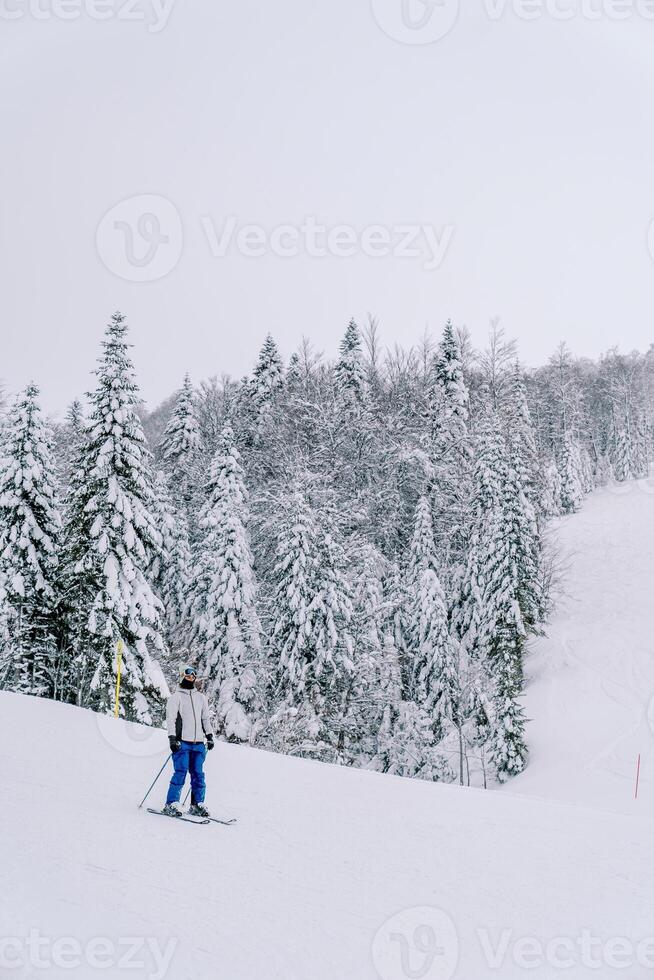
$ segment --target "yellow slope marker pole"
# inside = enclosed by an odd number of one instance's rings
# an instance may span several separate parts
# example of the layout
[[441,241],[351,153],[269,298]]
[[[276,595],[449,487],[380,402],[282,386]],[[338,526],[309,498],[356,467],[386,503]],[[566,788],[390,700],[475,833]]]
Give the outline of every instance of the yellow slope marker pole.
[[123,643],[120,639],[117,644],[117,677],[116,684],[115,707],[115,717],[119,718],[119,700],[121,680],[122,661],[123,651]]

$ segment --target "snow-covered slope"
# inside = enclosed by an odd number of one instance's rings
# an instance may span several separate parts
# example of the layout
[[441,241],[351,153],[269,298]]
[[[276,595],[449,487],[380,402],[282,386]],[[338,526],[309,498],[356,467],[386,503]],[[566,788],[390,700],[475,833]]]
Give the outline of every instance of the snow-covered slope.
[[[547,636],[534,645],[528,668],[530,678],[526,698],[531,759],[528,770],[508,787],[510,792],[531,794],[632,813],[652,814],[654,797],[654,484],[646,480],[607,488],[589,497],[580,513],[562,520],[552,533],[561,560],[561,597]],[[634,804],[634,787],[638,753],[642,755],[639,802]]]
[[[646,977],[654,971],[654,943],[638,946],[653,934],[654,850],[651,846],[652,752],[647,710],[654,680],[649,629],[654,566],[654,497],[631,487],[628,493],[601,492],[556,532],[568,559],[565,599],[547,639],[536,644],[527,699],[533,759],[529,771],[500,792],[461,789],[336,768],[221,744],[208,756],[209,804],[215,813],[238,817],[236,827],[189,826],[137,811],[137,805],[168,751],[165,735],[70,707],[8,694],[0,694],[0,771],[3,786],[0,849],[0,975],[25,980],[36,976],[221,980],[434,980],[535,977]],[[638,750],[644,752],[643,791],[638,805],[632,799],[633,768]],[[165,787],[163,776],[151,801],[161,804]]]
[[[337,980],[437,978],[521,977],[525,971],[514,962],[515,942],[524,936],[545,942],[557,937],[582,937],[584,928],[603,940],[626,935],[635,943],[651,933],[653,862],[648,821],[504,794],[433,785],[319,765],[221,744],[209,757],[210,803],[214,811],[239,817],[236,827],[188,826],[138,811],[136,806],[166,753],[165,737],[158,735],[157,755],[145,754],[155,746],[144,731],[70,707],[6,694],[0,696],[0,765],[4,787],[0,854],[2,935],[18,939],[7,955],[33,965],[7,973],[21,979],[40,975],[26,942],[31,929],[48,942],[38,953],[52,962],[54,940],[70,937],[80,944],[79,969],[52,968],[47,975],[58,977],[167,977],[173,980]],[[485,958],[484,941],[494,948],[509,929],[509,947],[498,971]],[[96,939],[109,940],[108,970],[93,970]],[[121,968],[129,936],[138,940],[138,971]],[[577,952],[573,977],[597,976]],[[174,951],[167,971],[157,969],[157,956]],[[537,977],[557,976],[544,967],[531,973]],[[623,976],[642,976],[637,966]],[[154,795],[161,803],[163,782]]]

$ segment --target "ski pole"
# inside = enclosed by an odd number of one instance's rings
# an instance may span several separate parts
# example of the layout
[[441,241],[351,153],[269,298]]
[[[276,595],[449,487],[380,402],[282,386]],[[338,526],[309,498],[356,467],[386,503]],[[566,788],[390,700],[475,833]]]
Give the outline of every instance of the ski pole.
[[144,797],[140,804],[138,808],[141,808],[157,782],[168,762],[172,757],[172,752],[166,759],[164,763]]

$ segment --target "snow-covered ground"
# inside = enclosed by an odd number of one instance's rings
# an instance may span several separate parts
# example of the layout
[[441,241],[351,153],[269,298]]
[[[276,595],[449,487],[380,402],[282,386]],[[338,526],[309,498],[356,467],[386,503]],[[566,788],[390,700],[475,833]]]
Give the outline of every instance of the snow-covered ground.
[[[555,535],[567,556],[566,595],[546,640],[539,641],[530,663],[528,706],[532,760],[529,772],[500,792],[463,789],[341,769],[220,744],[208,757],[209,804],[216,815],[237,816],[236,827],[188,826],[138,811],[136,806],[167,753],[166,735],[62,705],[6,694],[0,695],[0,770],[3,786],[0,849],[0,975],[9,977],[162,978],[177,980],[452,980],[572,977],[654,976],[654,851],[651,844],[654,751],[647,713],[654,680],[650,624],[654,575],[654,496],[632,486],[627,493],[598,492],[582,513],[562,523]],[[639,750],[644,764],[641,800],[633,802],[634,765]],[[165,790],[163,777],[152,798],[160,805]]]
[[[638,481],[597,491],[585,503],[582,511],[557,523],[552,539],[560,554],[562,578],[556,613],[548,627],[548,636],[534,644],[528,668],[529,680],[526,699],[531,757],[529,769],[509,785],[508,792],[525,793],[629,813],[651,814],[654,807],[654,482]],[[638,754],[642,756],[639,802],[634,804],[634,787]]]

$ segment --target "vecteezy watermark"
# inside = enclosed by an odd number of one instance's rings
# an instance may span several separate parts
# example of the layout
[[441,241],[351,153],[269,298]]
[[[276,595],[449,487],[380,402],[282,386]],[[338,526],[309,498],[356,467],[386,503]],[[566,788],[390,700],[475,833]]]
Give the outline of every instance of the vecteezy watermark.
[[[301,257],[345,259],[360,256],[371,258],[389,258],[418,261],[426,272],[437,271],[444,262],[456,231],[453,225],[436,226],[424,223],[387,225],[377,224],[357,228],[349,224],[326,225],[310,214],[297,224],[286,223],[267,228],[260,224],[247,223],[231,215],[218,224],[208,215],[202,215],[198,221],[212,257],[221,259],[234,254],[253,259],[269,256],[285,259]],[[153,282],[169,274],[178,265],[183,249],[183,230],[179,212],[173,203],[160,195],[138,195],[114,205],[100,221],[96,234],[97,251],[103,263],[112,273],[129,282]]]
[[360,229],[348,224],[326,225],[313,216],[306,216],[300,224],[280,224],[269,230],[258,224],[245,224],[234,216],[229,216],[219,228],[209,215],[201,216],[201,223],[213,258],[223,258],[233,252],[249,258],[261,258],[269,254],[281,258],[295,258],[303,255],[312,258],[349,258],[360,255],[372,258],[387,258],[421,260],[425,271],[435,271],[441,267],[454,235],[454,226],[447,225],[439,229],[427,224],[370,225]]
[[138,975],[149,980],[164,980],[168,973],[179,941],[174,938],[169,939],[164,948],[157,939],[142,937],[122,937],[116,940],[108,937],[95,937],[83,943],[77,938],[68,936],[55,938],[43,935],[37,929],[32,929],[27,936],[13,937],[0,936],[0,973],[7,971],[21,970],[21,975],[32,975],[32,971],[60,971],[86,969],[99,971],[102,976],[108,969],[131,971],[139,971]]
[[551,936],[546,938],[519,934],[512,928],[496,929],[477,928],[473,936],[459,936],[453,919],[441,909],[422,906],[405,910],[389,918],[377,932],[372,943],[372,960],[380,980],[452,980],[458,970],[460,958],[460,939],[470,965],[468,975],[473,976],[472,969],[484,965],[484,976],[495,970],[500,978],[510,966],[526,971],[547,970],[548,977],[554,970],[570,976],[570,971],[589,971],[641,969],[654,971],[654,936],[638,940],[624,936],[602,937],[585,928],[576,936]]
[[645,938],[637,942],[627,937],[612,937],[607,939],[596,935],[589,929],[585,929],[577,936],[557,936],[546,939],[530,936],[516,936],[513,929],[505,929],[498,935],[484,929],[477,929],[477,938],[486,966],[491,970],[503,971],[509,963],[528,972],[547,968],[548,972],[557,970],[570,976],[570,970],[598,971],[610,969],[622,971],[638,967],[649,970],[654,969],[654,937]]
[[[529,22],[547,20],[566,22],[576,20],[620,22],[630,20],[654,21],[654,0],[482,0],[482,12],[491,22],[502,22],[508,15]],[[447,36],[457,24],[461,0],[371,0],[372,8],[375,19],[384,32],[393,39],[406,44],[420,45],[433,43]]]
[[371,0],[374,17],[381,28],[391,38],[406,44],[418,45],[434,43],[449,34],[455,26],[459,16],[460,0]]
[[442,910],[431,907],[415,907],[400,912],[387,920],[375,935],[372,945],[372,959],[380,980],[450,980],[455,975],[459,960],[459,941],[453,920]]
[[181,256],[183,247],[183,234],[181,218],[175,206],[167,199],[158,195],[139,195],[125,200],[111,208],[100,221],[96,234],[96,244],[99,255],[107,268],[122,279],[133,282],[151,282],[163,278],[175,268]]
[[14,21],[29,18],[40,21],[74,21],[83,17],[97,21],[114,20],[124,22],[133,22],[146,23],[149,33],[159,33],[166,27],[176,0],[0,0],[0,19]]
[[162,757],[169,751],[166,731],[160,728],[149,727],[142,724],[125,722],[125,719],[116,719],[113,715],[97,713],[94,718],[100,735],[107,744],[121,754],[135,758],[148,758],[158,756]]

